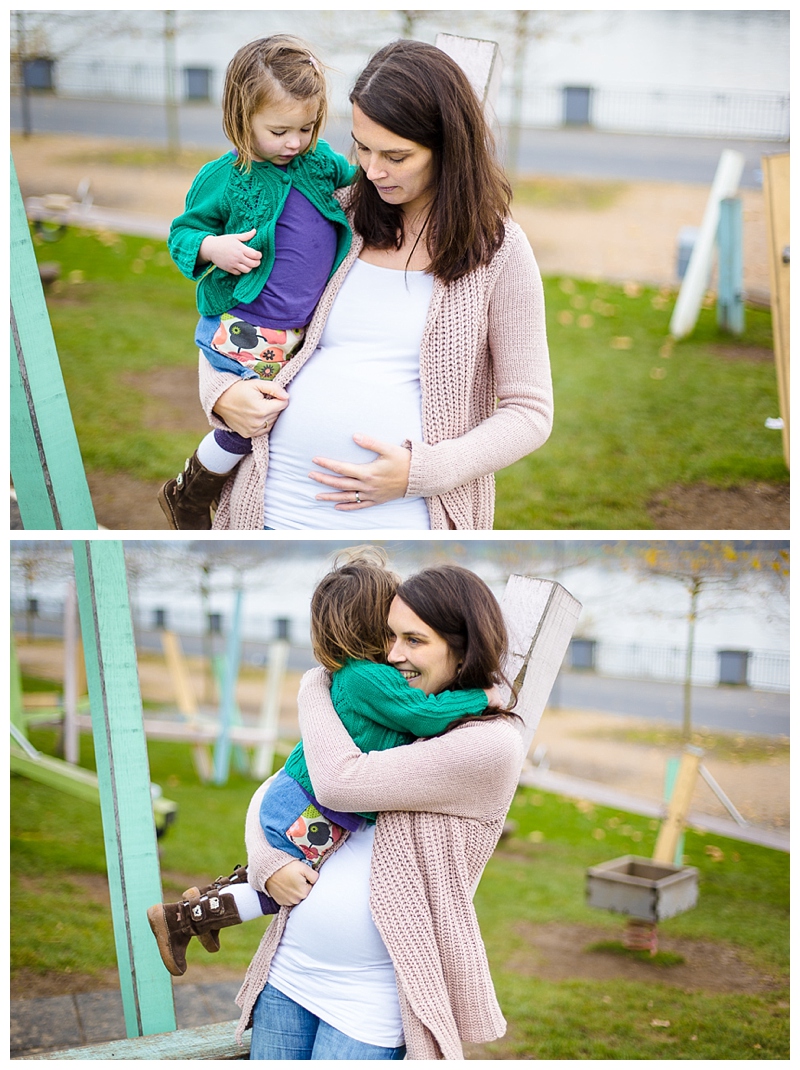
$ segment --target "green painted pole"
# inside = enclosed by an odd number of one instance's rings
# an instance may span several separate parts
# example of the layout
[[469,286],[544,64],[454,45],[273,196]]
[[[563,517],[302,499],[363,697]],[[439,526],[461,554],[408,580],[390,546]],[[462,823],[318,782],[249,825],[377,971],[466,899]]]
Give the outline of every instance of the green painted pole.
[[719,329],[740,336],[744,331],[743,272],[743,220],[741,198],[725,198],[720,203],[720,212],[717,237],[718,253],[718,282],[717,321]]
[[91,530],[97,526],[69,406],[20,190],[12,158],[11,165],[10,228],[11,359],[10,410],[10,450],[11,472],[23,525],[26,529]]
[[119,541],[73,542],[79,609],[84,645],[114,931],[127,1036],[133,1037],[175,1030],[176,1026],[170,976],[162,962],[145,914],[148,907],[162,899],[155,826],[151,802],[150,779],[134,640],[122,545]]

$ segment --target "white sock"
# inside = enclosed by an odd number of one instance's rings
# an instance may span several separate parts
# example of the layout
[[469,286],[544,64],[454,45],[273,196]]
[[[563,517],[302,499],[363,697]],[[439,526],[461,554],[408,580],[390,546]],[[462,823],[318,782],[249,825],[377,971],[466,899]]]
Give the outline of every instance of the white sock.
[[219,474],[224,474],[231,471],[242,459],[243,455],[225,451],[217,442],[212,430],[202,441],[197,449],[197,455],[200,462],[209,471]]
[[243,922],[262,917],[263,913],[258,893],[247,883],[233,885],[220,889],[220,894],[229,894],[234,897],[240,917]]

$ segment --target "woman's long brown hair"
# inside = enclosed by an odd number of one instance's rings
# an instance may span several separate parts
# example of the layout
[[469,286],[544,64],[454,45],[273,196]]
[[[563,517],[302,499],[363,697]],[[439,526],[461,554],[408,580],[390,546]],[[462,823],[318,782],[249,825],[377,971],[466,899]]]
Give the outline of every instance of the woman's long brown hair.
[[[482,689],[504,684],[511,686],[504,674],[503,665],[508,649],[508,637],[504,619],[498,602],[484,581],[474,573],[459,566],[443,565],[425,569],[401,583],[396,591],[396,597],[406,604],[419,618],[445,640],[458,661],[458,668],[454,679],[446,685],[447,690]],[[507,710],[489,709],[479,719],[484,720],[499,716],[519,716]],[[469,716],[455,720],[446,731],[460,724],[476,721],[474,717]],[[512,688],[509,708],[517,702]]]
[[[437,47],[417,41],[400,40],[387,45],[374,55],[356,82],[349,99],[372,120],[393,133],[429,148],[434,154],[436,192],[424,235],[430,260],[429,272],[446,283],[453,282],[489,261],[503,240],[511,198],[511,187],[494,155],[494,139],[474,90],[459,65]],[[354,226],[369,247],[381,249],[401,248],[404,236],[402,208],[383,202],[373,184],[361,171],[353,188]]]

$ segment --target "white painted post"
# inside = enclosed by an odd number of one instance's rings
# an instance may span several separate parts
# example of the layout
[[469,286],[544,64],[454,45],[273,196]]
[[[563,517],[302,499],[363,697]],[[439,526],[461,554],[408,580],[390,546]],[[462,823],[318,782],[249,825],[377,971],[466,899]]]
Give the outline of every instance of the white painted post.
[[731,150],[724,150],[721,155],[698,236],[695,242],[670,323],[670,334],[677,339],[687,336],[694,329],[709,281],[720,214],[720,201],[734,196],[738,188],[746,158],[741,153]]
[[163,964],[147,920],[146,909],[162,899],[155,826],[135,648],[122,545],[119,541],[74,542],[73,546],[77,590],[86,661],[93,732],[116,950],[127,1035],[131,1037],[168,1031],[176,1028],[170,976]]
[[79,734],[77,720],[78,688],[77,654],[78,646],[78,608],[75,584],[71,579],[67,586],[64,607],[64,637],[63,706],[64,759],[68,762],[76,765],[79,760]]
[[256,749],[252,766],[254,778],[262,781],[271,775],[275,748],[278,732],[281,695],[290,646],[287,640],[279,639],[270,644],[268,666],[265,678],[265,684],[261,712],[259,720],[259,727],[269,733],[269,742],[264,743]]
[[464,71],[484,108],[494,108],[499,92],[502,70],[502,61],[497,43],[492,41],[462,37],[443,33],[436,35],[435,46],[452,58]]

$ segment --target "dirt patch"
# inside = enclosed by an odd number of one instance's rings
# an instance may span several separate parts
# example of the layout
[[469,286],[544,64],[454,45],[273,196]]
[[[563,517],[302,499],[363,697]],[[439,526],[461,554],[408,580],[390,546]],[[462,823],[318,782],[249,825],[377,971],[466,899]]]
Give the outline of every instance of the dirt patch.
[[782,982],[762,973],[746,963],[733,948],[714,942],[659,936],[658,950],[679,955],[684,959],[682,963],[666,966],[630,958],[612,952],[587,950],[596,942],[623,939],[624,919],[620,918],[618,933],[606,928],[555,923],[539,925],[518,921],[513,930],[525,944],[501,967],[521,975],[556,982],[572,980],[658,982],[686,990],[757,993],[777,989]]
[[168,530],[169,526],[157,502],[156,495],[163,481],[140,481],[124,473],[111,473],[95,472],[86,474],[97,523],[100,527],[112,530]]
[[750,346],[713,344],[708,347],[712,354],[722,360],[734,362],[769,363],[774,363],[774,352],[771,348]]
[[663,529],[687,529],[750,530],[769,529],[790,530],[790,494],[788,484],[775,484],[753,482],[727,488],[717,487],[702,483],[687,485],[676,484],[662,491],[648,503],[648,512],[655,527]]

